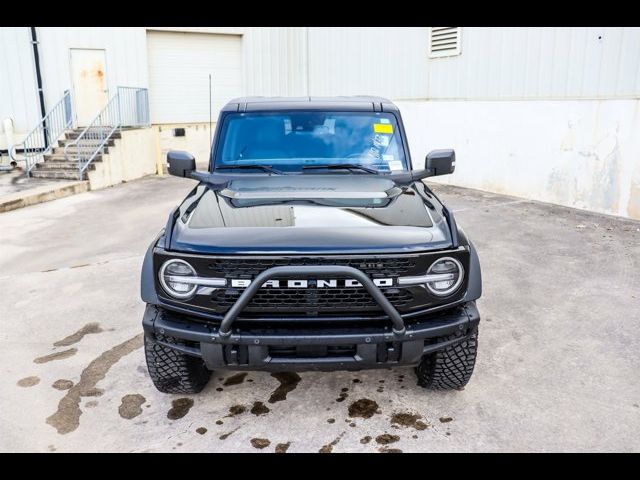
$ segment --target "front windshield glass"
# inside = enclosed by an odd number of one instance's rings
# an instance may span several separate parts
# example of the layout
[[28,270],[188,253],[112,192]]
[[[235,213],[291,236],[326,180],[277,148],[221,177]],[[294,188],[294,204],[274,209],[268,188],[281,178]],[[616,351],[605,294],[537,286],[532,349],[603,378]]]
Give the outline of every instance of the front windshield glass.
[[385,112],[325,112],[296,110],[288,112],[233,113],[227,116],[221,129],[221,141],[215,160],[215,168],[225,169],[243,166],[267,166],[284,173],[326,173],[325,166],[349,165],[352,172],[357,172],[359,167],[381,173],[386,173],[407,170],[407,163],[395,116]]

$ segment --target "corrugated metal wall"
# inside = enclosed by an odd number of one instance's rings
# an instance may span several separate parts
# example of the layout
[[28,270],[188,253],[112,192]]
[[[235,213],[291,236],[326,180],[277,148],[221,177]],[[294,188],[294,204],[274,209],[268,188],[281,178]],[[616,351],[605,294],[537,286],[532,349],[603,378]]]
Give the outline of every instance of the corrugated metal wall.
[[298,27],[280,27],[276,28],[262,27],[254,27],[245,29],[244,41],[245,77],[245,95],[282,96],[299,96],[307,94],[306,56],[306,28]]
[[[28,27],[1,27],[0,32],[0,132],[2,132],[2,120],[8,116],[14,119],[14,129],[17,133],[29,130],[40,117],[36,78],[34,66],[30,32]],[[7,148],[2,137],[0,139],[0,149]],[[19,137],[14,140],[19,141]]]
[[534,99],[557,98],[614,98],[640,96],[640,28],[614,27],[610,28],[566,27],[541,28],[537,27],[508,28],[502,27],[462,27],[462,53],[458,56],[428,59],[428,97],[435,99]]
[[[262,27],[223,27],[189,28],[172,27],[160,29],[241,34],[243,38],[244,95],[321,95],[377,94],[396,99],[475,99],[613,98],[640,97],[640,28],[631,27],[591,28],[547,28],[461,27],[462,54],[458,56],[428,59],[429,27],[394,28]],[[107,50],[107,83],[112,92],[117,85],[148,87],[148,77],[146,27],[38,27],[46,106],[51,106],[70,85],[69,48],[97,48]],[[28,27],[4,28],[0,28],[0,117],[14,116],[17,132],[29,130],[38,118],[37,96]]]
[[62,95],[65,89],[71,89],[70,55],[69,50],[73,48],[92,49],[104,49],[106,53],[106,73],[109,95],[115,94],[116,86],[148,87],[148,77],[145,29],[136,27],[38,27],[40,46],[43,83],[47,108],[55,103]]
[[397,99],[529,99],[560,98],[614,98],[640,96],[640,28],[534,27],[461,27],[461,55],[441,58],[428,58],[429,28],[332,28],[318,27],[309,29],[310,95],[375,94]]
[[309,27],[309,94],[317,96],[346,95],[380,95],[391,98],[425,98],[428,93],[427,71],[428,27],[381,28],[359,27],[352,28],[336,27]]
[[[106,53],[106,70],[107,82],[111,95],[118,85],[147,87],[148,77],[145,28],[137,27],[37,27],[41,69],[45,102],[47,110],[62,97],[64,90],[71,88],[70,49],[74,48],[93,49],[104,49]],[[34,127],[40,118],[33,57],[29,27],[1,27],[0,33],[0,120],[6,117],[14,117],[15,140],[20,141],[21,137]],[[6,148],[1,130],[0,125],[0,148]]]

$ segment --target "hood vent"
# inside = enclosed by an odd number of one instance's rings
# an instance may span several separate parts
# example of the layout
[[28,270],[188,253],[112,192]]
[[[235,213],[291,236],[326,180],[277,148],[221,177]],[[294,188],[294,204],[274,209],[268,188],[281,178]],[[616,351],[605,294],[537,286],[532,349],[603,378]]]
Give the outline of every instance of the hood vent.
[[311,175],[307,176],[292,176],[270,177],[266,179],[249,178],[245,179],[234,179],[223,189],[218,193],[222,196],[234,200],[268,200],[347,199],[360,200],[388,199],[398,195],[402,191],[391,179],[385,178],[357,177],[351,175],[347,177]]

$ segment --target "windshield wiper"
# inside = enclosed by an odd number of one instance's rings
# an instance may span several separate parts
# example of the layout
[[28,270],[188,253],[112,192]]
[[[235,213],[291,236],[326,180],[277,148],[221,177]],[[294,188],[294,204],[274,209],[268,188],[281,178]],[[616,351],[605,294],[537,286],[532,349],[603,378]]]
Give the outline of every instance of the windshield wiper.
[[281,175],[284,173],[280,170],[274,169],[271,165],[251,164],[242,164],[240,165],[223,165],[215,166],[215,170],[222,169],[259,169],[266,172]]
[[365,167],[361,165],[353,164],[327,164],[323,165],[306,165],[302,167],[303,170],[308,169],[339,169],[358,170],[373,174],[379,174],[378,170],[371,168]]

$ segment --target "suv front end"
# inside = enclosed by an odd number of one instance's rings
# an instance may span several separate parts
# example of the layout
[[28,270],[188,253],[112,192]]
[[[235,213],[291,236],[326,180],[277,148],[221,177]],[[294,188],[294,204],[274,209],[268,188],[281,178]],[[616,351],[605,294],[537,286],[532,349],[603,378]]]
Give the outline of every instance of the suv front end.
[[[170,169],[182,176],[192,176],[202,181],[170,215],[165,229],[150,246],[142,269],[142,298],[147,304],[143,320],[147,361],[152,379],[159,390],[170,393],[195,393],[205,386],[211,371],[218,369],[285,371],[384,368],[402,365],[415,366],[420,385],[432,388],[461,388],[469,381],[475,361],[479,315],[475,302],[481,295],[481,273],[477,252],[448,209],[421,180],[391,164],[388,172],[369,173],[370,167],[348,164],[341,173],[273,176],[272,165],[245,167],[265,172],[219,172],[213,156],[210,175],[194,173],[185,154],[169,154]],[[394,114],[394,121],[374,124],[374,134],[396,130],[406,163],[410,165],[401,119],[394,105],[380,102],[379,109]],[[451,173],[456,162],[452,152],[438,151],[426,163],[432,174]],[[221,114],[212,155],[221,148],[219,139],[230,128]],[[337,103],[318,102],[318,109],[337,110]],[[285,130],[296,132],[295,119]],[[337,133],[339,118],[330,125]],[[226,110],[241,111],[241,103]],[[291,101],[281,108],[291,109]]]

